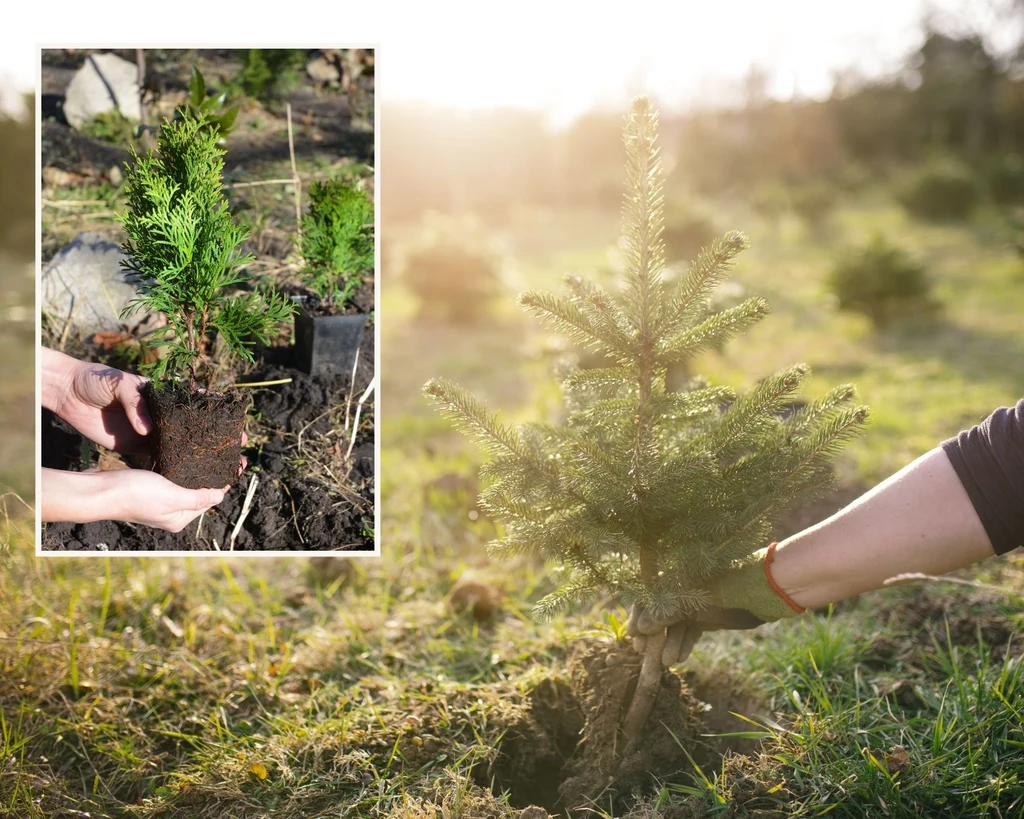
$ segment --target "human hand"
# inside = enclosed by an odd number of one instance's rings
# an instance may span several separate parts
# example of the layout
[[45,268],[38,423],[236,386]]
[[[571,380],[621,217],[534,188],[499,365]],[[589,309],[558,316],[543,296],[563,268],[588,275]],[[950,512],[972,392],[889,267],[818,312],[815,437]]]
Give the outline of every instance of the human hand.
[[635,605],[630,608],[630,614],[627,626],[627,635],[631,637],[634,650],[641,655],[645,652],[648,637],[667,630],[667,637],[662,652],[662,663],[666,668],[686,660],[691,653],[697,641],[704,632],[723,629],[748,629],[758,627],[766,622],[743,608],[711,606],[690,614],[680,614],[662,619],[655,618],[641,606]]
[[709,603],[702,609],[664,618],[653,617],[640,606],[634,605],[631,609],[626,633],[633,638],[633,647],[639,653],[645,652],[648,636],[668,631],[662,654],[662,664],[667,667],[687,659],[700,636],[706,631],[726,629],[752,629],[767,622],[795,616],[804,610],[785,595],[772,578],[771,569],[777,543],[758,551],[744,561],[733,565],[717,575],[706,587]]
[[171,532],[179,532],[199,516],[222,501],[228,489],[186,489],[153,472],[144,470],[128,469],[107,472],[115,505],[106,513],[105,518],[141,524]]
[[154,428],[140,390],[146,379],[105,365],[81,362],[52,351],[47,351],[43,359],[44,377],[44,405],[92,441],[119,452],[145,452],[148,448],[146,437]]

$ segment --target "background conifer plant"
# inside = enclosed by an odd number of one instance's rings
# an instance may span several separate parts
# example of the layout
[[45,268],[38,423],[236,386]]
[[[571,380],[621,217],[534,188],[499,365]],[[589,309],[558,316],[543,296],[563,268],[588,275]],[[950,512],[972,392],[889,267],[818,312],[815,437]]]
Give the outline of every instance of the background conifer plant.
[[906,249],[887,240],[880,233],[863,245],[851,249],[838,258],[829,278],[829,283],[841,309],[862,313],[870,318],[876,329],[882,329],[903,318],[933,312],[935,304],[931,297],[931,284],[922,262]]
[[[424,391],[491,455],[481,474],[491,482],[481,494],[481,505],[504,526],[504,534],[490,546],[498,557],[532,551],[561,565],[559,588],[536,603],[535,615],[547,619],[571,603],[610,593],[625,605],[640,604],[659,618],[695,612],[706,606],[706,585],[725,569],[768,543],[774,516],[827,490],[832,480],[831,458],[866,421],[866,408],[850,406],[855,390],[842,384],[794,414],[782,417],[809,371],[804,364],[783,368],[740,396],[727,387],[696,381],[680,392],[665,389],[667,369],[721,343],[763,318],[769,310],[764,299],[754,296],[731,308],[706,314],[708,300],[748,241],[742,234],[731,231],[700,252],[685,276],[670,285],[664,278],[662,173],[657,138],[657,115],[645,97],[639,97],[625,123],[627,185],[622,215],[628,267],[622,292],[615,295],[582,278],[571,279],[567,296],[531,291],[520,296],[520,305],[572,340],[612,359],[611,366],[570,372],[563,384],[568,419],[563,423],[504,424],[467,391],[442,378],[428,381]],[[648,640],[637,688],[623,724],[626,757],[638,744],[660,684],[662,640]]]
[[309,190],[310,211],[302,220],[301,251],[305,263],[304,278],[307,284],[319,297],[329,313],[343,310],[346,303],[361,285],[363,272],[373,269],[374,262],[373,203],[366,192],[342,180],[314,181]]
[[492,316],[494,303],[503,290],[508,258],[493,236],[479,219],[466,215],[455,216],[433,213],[425,218],[422,228],[402,250],[400,267],[402,281],[419,303],[421,312],[433,319],[458,324],[472,324],[487,320]]
[[126,163],[125,189],[128,207],[121,220],[126,233],[124,268],[134,274],[139,295],[123,312],[128,313],[141,309],[165,314],[168,324],[157,332],[154,344],[167,353],[143,370],[168,389],[148,388],[145,394],[157,428],[156,447],[157,469],[168,478],[189,488],[227,486],[236,476],[247,398],[234,393],[220,394],[201,389],[201,368],[208,334],[217,332],[231,351],[250,362],[255,341],[268,343],[272,329],[292,315],[292,302],[278,291],[241,288],[252,285],[244,267],[250,258],[239,249],[249,232],[234,221],[222,189],[223,149],[219,147],[220,132],[204,116],[182,108],[180,119],[164,123],[159,133],[159,150],[140,157],[133,152],[134,163]]

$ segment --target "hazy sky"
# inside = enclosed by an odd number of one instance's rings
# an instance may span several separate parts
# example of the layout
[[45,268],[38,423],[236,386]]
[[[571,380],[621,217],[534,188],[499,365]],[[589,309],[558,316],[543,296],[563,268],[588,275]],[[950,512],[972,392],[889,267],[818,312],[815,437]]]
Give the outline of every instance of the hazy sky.
[[[666,108],[714,93],[727,81],[736,81],[755,63],[771,73],[770,90],[778,96],[826,94],[831,86],[833,70],[855,66],[868,75],[891,69],[920,42],[921,22],[928,8],[991,27],[991,8],[1011,0],[859,0],[839,3],[814,0],[715,0],[660,2],[633,0],[630,4],[555,0],[527,0],[505,5],[457,0],[417,3],[392,1],[339,10],[335,4],[325,4],[320,12],[290,15],[269,27],[263,15],[229,15],[230,25],[219,25],[215,16],[228,11],[204,3],[204,31],[230,31],[232,43],[265,44],[268,32],[283,39],[276,44],[317,44],[310,40],[309,19],[319,19],[314,34],[343,43],[376,42],[380,47],[378,67],[382,100],[423,100],[472,108],[515,106],[545,109],[562,122],[595,105],[619,108],[634,94],[645,91]],[[58,0],[47,5],[50,26],[13,23],[0,28],[0,85],[28,90],[35,85],[36,40],[46,38],[47,43],[109,41],[107,19],[100,15],[72,21],[61,13],[76,6]],[[139,19],[139,31],[160,32],[164,40],[190,41],[191,14],[165,15],[148,27]],[[58,34],[56,24],[73,21],[74,36]]]

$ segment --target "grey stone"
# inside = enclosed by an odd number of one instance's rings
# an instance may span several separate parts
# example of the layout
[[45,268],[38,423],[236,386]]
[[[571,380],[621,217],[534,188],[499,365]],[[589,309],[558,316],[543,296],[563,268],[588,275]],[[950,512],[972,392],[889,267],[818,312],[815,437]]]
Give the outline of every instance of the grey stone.
[[43,270],[41,278],[43,309],[61,326],[69,320],[72,328],[87,334],[118,328],[121,324],[120,313],[138,294],[133,281],[135,274],[123,270],[120,266],[123,256],[119,245],[95,233],[82,232],[62,249]]
[[323,84],[333,84],[338,82],[341,77],[341,73],[336,64],[333,63],[323,56],[312,59],[308,62],[306,68],[307,74],[316,82]]
[[137,66],[111,53],[88,55],[84,64],[73,77],[67,89],[63,110],[69,124],[77,130],[98,114],[118,108],[125,117],[137,121],[141,119]]

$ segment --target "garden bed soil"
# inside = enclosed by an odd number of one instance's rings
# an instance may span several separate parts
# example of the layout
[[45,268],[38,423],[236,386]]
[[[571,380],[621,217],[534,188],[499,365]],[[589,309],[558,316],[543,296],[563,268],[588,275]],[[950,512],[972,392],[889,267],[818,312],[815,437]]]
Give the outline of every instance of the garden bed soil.
[[[204,551],[229,548],[231,533],[239,517],[251,480],[259,480],[250,509],[234,542],[234,551],[262,551],[267,550],[368,552],[373,550],[374,508],[374,428],[372,407],[365,406],[349,461],[342,459],[351,441],[339,431],[332,430],[329,407],[357,401],[374,375],[373,327],[365,327],[355,382],[351,384],[351,373],[316,377],[297,369],[292,348],[266,348],[258,367],[238,380],[249,383],[291,378],[291,383],[252,390],[253,409],[250,418],[250,446],[243,450],[249,465],[221,502],[202,517],[177,534],[125,522],[103,521],[88,524],[48,523],[43,526],[42,549],[48,551]],[[82,438],[53,415],[43,412],[43,465],[63,469],[81,469]],[[349,469],[348,475],[334,473],[337,482],[310,473],[299,444],[299,432],[303,448],[319,444],[338,448],[335,463]]]
[[143,389],[143,396],[154,424],[156,472],[179,485],[191,489],[228,487],[238,478],[241,453],[241,441],[249,399],[248,395],[237,389],[220,393],[192,393],[176,384],[158,390],[151,381]]

